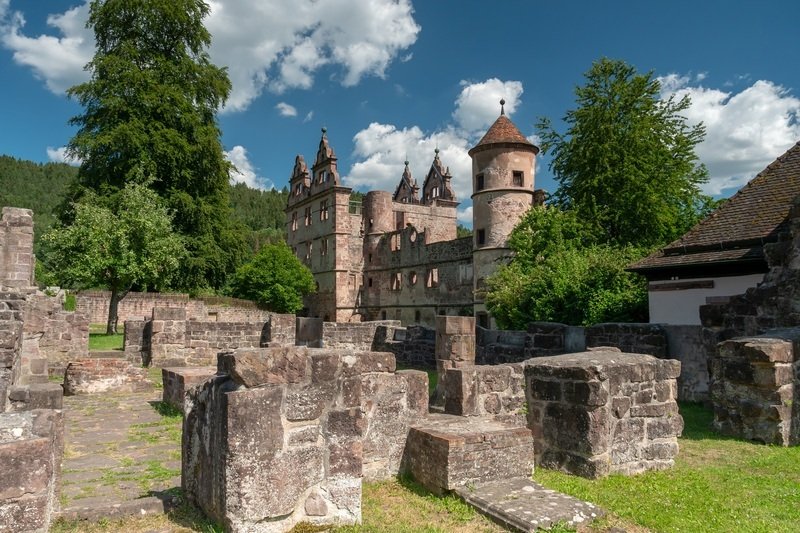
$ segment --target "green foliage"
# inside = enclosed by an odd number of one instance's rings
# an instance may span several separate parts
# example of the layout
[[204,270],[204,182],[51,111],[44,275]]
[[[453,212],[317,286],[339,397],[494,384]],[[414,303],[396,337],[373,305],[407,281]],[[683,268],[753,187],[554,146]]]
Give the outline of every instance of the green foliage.
[[596,62],[585,75],[586,84],[576,89],[576,109],[569,110],[563,119],[568,127],[565,134],[556,132],[548,119],[541,119],[538,125],[543,151],[552,153],[551,168],[559,184],[554,200],[561,208],[575,211],[578,218],[606,242],[624,245],[651,246],[663,244],[680,236],[699,220],[711,206],[709,198],[701,194],[699,186],[707,180],[707,170],[698,160],[693,148],[703,140],[705,132],[703,125],[688,126],[682,114],[690,105],[689,98],[660,100],[660,83],[650,73],[640,74],[624,62],[604,58]]
[[456,238],[460,238],[472,236],[473,234],[473,230],[461,224],[458,224],[456,230]]
[[647,320],[647,295],[645,279],[638,275],[624,270],[627,265],[643,256],[646,251],[631,247],[620,247],[596,242],[591,232],[579,223],[574,212],[564,212],[555,207],[535,207],[528,212],[510,236],[509,243],[516,255],[510,264],[499,268],[496,274],[488,279],[487,307],[503,329],[524,329],[532,321],[552,321],[575,325],[585,325],[610,321],[640,322]]
[[230,286],[231,296],[252,300],[272,311],[280,313],[294,313],[303,308],[302,297],[315,291],[315,282],[309,269],[298,260],[285,242],[263,246],[253,259],[240,267],[232,278]]
[[[170,282],[186,254],[181,238],[173,232],[170,215],[159,197],[144,184],[130,183],[114,196],[103,198],[88,192],[82,200],[74,205],[74,219],[72,224],[54,229],[43,237],[49,261],[61,285],[70,288],[106,287],[123,298],[133,285],[160,288]],[[116,316],[116,310],[112,304],[109,317]]]
[[[93,29],[97,45],[95,55],[87,67],[92,79],[67,91],[83,106],[84,112],[70,121],[79,130],[69,143],[69,153],[81,160],[77,187],[72,189],[70,199],[78,199],[88,189],[106,197],[143,176],[154,176],[151,186],[175,213],[176,230],[184,236],[188,257],[181,264],[181,275],[174,280],[179,288],[219,287],[245,256],[247,247],[242,226],[232,219],[228,195],[230,163],[224,158],[215,114],[228,96],[231,86],[225,70],[212,64],[206,51],[210,43],[210,35],[201,20],[209,13],[209,6],[201,0],[95,0],[91,3],[88,26]],[[63,219],[68,220],[73,214],[66,208]]]
[[[76,177],[78,169],[62,163],[52,163],[40,164],[7,156],[0,156],[0,207],[5,206],[33,209],[35,246],[37,255],[41,235],[47,232],[56,223],[55,210],[62,201],[69,185]],[[42,280],[37,275],[37,280]]]

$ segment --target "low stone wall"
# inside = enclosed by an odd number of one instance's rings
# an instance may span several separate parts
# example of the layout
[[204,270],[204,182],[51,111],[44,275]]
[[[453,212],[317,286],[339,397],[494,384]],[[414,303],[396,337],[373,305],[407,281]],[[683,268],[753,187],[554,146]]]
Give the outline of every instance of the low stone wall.
[[421,369],[436,369],[435,348],[435,330],[424,326],[414,326],[402,327],[390,325],[383,325],[376,328],[375,337],[371,348],[376,351],[384,351],[393,353],[399,366]]
[[714,429],[720,433],[744,439],[783,446],[800,445],[800,362],[796,354],[800,341],[800,327],[789,330],[775,330],[760,336],[736,338],[721,343],[710,364],[711,386],[711,398],[714,410]]
[[296,345],[304,346],[320,348],[322,344],[323,320],[319,318],[296,317]]
[[709,393],[709,376],[708,369],[711,359],[716,352],[716,346],[720,339],[718,334],[710,329],[695,325],[669,325],[665,324],[661,326],[666,336],[667,342],[668,358],[677,360],[681,362],[681,374],[678,378],[678,397],[679,401],[698,402],[708,402],[710,398]]
[[144,392],[152,389],[153,385],[147,378],[147,371],[143,368],[131,365],[127,360],[119,358],[93,358],[69,362],[66,368],[64,382],[64,395],[93,394],[107,392]]
[[445,390],[444,409],[446,413],[465,416],[498,416],[524,426],[525,422],[524,410],[525,398],[523,363],[515,364],[476,366],[470,366],[448,370]]
[[153,309],[151,321],[126,321],[124,349],[127,359],[136,364],[159,367],[184,366],[205,366],[215,363],[218,352],[240,348],[250,348],[273,344],[282,345],[295,345],[295,315],[270,314],[266,322],[214,322],[189,320],[183,308],[158,307]]
[[326,322],[322,322],[322,347],[334,349],[350,349],[362,351],[372,350],[373,344],[376,337],[376,330],[380,327],[400,327],[402,322],[394,320],[387,320],[385,321],[377,321],[348,323]]
[[0,531],[27,533],[31,532],[44,533],[48,531],[53,513],[59,510],[59,485],[64,444],[63,439],[63,414],[58,410],[33,410],[19,413],[8,413],[0,415],[0,508]]
[[361,480],[367,470],[376,476],[396,475],[410,422],[427,414],[427,377],[420,371],[395,372],[392,354],[287,347],[242,350],[219,355],[218,368],[221,373],[187,395],[183,434],[182,484],[187,498],[229,531],[287,531],[300,520],[317,524],[355,524],[361,519]]
[[634,474],[648,470],[670,468],[678,451],[677,438],[684,427],[675,401],[677,389],[676,379],[680,372],[680,362],[645,355],[603,350],[583,353],[532,359],[526,363],[525,372],[529,427],[533,430],[537,465],[591,478],[604,476],[610,473]]
[[666,333],[661,325],[645,323],[604,323],[591,326],[585,328],[586,347],[615,347],[623,352],[653,355],[660,358],[664,358],[668,355]]
[[195,387],[203,383],[215,375],[217,371],[217,367],[174,367],[172,368],[162,368],[162,380],[163,388],[162,401],[172,405],[182,411],[184,406],[185,393],[190,389]]

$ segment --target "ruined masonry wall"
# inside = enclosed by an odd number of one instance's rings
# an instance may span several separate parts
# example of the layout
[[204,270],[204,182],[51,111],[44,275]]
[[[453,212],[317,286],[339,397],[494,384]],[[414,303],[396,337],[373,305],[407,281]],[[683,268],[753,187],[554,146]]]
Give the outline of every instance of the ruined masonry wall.
[[9,207],[3,207],[0,219],[0,291],[4,288],[18,290],[28,289],[34,286],[33,226],[33,214],[31,210]]
[[221,373],[187,395],[183,435],[183,488],[189,500],[228,529],[256,532],[288,531],[296,522],[307,521],[315,525],[359,523],[361,516],[361,478],[380,479],[397,474],[410,423],[427,414],[427,375],[414,371],[395,372],[392,354],[284,347],[243,350],[219,355],[218,368]]
[[757,337],[743,337],[722,342],[711,361],[711,395],[714,411],[714,429],[726,435],[782,446],[800,445],[800,362],[795,351],[800,343],[800,329],[789,330],[775,330]]
[[20,361],[23,333],[23,322],[24,296],[11,292],[0,292],[0,413],[7,411],[9,389],[18,382],[20,374]]
[[38,341],[38,353],[40,357],[46,358],[49,367],[55,371],[62,371],[69,361],[86,357],[88,351],[89,329],[89,320],[83,315],[77,312],[64,311],[61,301],[57,298],[40,293],[28,295],[24,321],[24,331],[26,339],[34,339]]

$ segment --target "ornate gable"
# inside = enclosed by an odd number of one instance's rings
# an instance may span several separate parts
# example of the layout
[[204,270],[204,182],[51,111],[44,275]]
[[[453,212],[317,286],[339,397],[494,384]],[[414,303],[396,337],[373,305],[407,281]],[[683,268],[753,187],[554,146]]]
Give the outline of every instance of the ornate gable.
[[393,199],[395,202],[416,204],[420,203],[418,195],[419,188],[412,176],[409,167],[409,162],[405,160],[405,168],[403,174],[394,194]]
[[455,202],[456,198],[450,183],[452,177],[450,173],[449,167],[444,167],[439,157],[439,148],[435,149],[435,156],[430,169],[425,179],[422,190],[423,194],[422,203],[429,205],[437,200],[442,200]]
[[329,183],[333,185],[340,185],[340,183],[337,166],[337,158],[333,149],[330,145],[328,141],[326,128],[322,128],[322,135],[320,141],[318,150],[313,168],[313,174],[312,179],[314,185],[320,185]]

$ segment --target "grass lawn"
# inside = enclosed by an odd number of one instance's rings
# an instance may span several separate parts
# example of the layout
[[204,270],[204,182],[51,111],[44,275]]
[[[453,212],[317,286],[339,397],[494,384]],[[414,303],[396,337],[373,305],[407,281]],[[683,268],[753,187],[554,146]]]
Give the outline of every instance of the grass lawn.
[[712,416],[710,410],[691,404],[681,404],[681,410],[686,426],[680,442],[680,450],[674,469],[628,477],[614,475],[604,479],[592,481],[542,469],[536,471],[534,479],[546,486],[595,503],[625,521],[654,531],[673,532],[800,532],[800,447],[785,448],[755,444],[721,437],[710,431]]
[[106,324],[91,324],[89,330],[89,351],[96,351],[122,350],[124,342],[124,326],[119,326],[119,334],[110,335],[106,335]]

